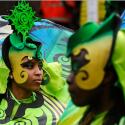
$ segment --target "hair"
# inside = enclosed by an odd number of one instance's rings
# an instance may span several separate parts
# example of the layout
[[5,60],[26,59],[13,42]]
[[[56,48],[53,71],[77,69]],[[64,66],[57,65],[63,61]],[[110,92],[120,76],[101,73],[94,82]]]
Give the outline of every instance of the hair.
[[[119,122],[121,118],[121,117],[125,115],[124,109],[125,107],[124,103],[123,96],[121,89],[117,87],[114,87],[112,90],[112,94],[114,94],[115,98],[115,102],[114,106],[110,109],[104,117],[103,120],[102,125],[112,125],[116,123],[120,123]],[[99,115],[95,113],[92,113],[93,109],[92,107],[88,107],[90,108],[85,112],[83,117],[82,118],[79,123],[81,125],[86,117],[87,117],[88,113],[91,113],[90,117],[89,115],[89,120],[88,120],[86,125],[90,125],[93,121],[96,115]]]
[[11,70],[11,67],[9,59],[9,50],[11,46],[10,40],[9,37],[11,36],[8,36],[4,41],[2,45],[2,57],[7,67]]

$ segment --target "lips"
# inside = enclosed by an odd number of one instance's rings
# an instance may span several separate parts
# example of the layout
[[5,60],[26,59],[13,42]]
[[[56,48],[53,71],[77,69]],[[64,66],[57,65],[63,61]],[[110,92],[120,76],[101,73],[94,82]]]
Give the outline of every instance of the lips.
[[40,79],[37,79],[33,80],[34,82],[35,83],[41,84],[42,82],[42,80]]

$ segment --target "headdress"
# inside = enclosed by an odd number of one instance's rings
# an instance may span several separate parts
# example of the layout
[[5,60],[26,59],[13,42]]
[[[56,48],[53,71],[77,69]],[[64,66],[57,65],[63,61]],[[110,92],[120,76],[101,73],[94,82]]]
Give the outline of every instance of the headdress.
[[101,24],[97,24],[94,26],[95,23],[87,23],[80,28],[80,30],[76,31],[76,33],[70,37],[68,45],[68,50],[67,54],[68,56],[71,55],[78,56],[82,50],[86,52],[86,55],[83,57],[81,57],[88,61],[87,62],[84,66],[79,69],[78,73],[76,73],[75,77],[75,81],[80,88],[88,90],[94,89],[100,85],[103,79],[105,74],[105,70],[108,65],[110,65],[111,61],[110,57],[112,56],[113,49],[114,49],[116,34],[119,27],[120,21],[120,20],[119,16],[115,13],[112,14],[112,15],[103,22]]
[[[16,5],[12,11],[11,9],[11,14],[7,16],[4,16],[4,18],[8,20],[12,27],[13,31],[13,33],[6,38],[2,46],[2,55],[5,63],[10,70],[12,70],[13,76],[14,76],[14,80],[19,84],[20,84],[24,83],[27,79],[28,75],[27,72],[23,71],[23,70],[21,67],[22,60],[26,55],[30,61],[32,59],[34,58],[40,60],[42,59],[41,52],[40,53],[41,45],[40,43],[33,40],[29,35],[29,33],[34,24],[34,22],[39,20],[39,18],[35,17],[35,13],[29,5],[25,0],[21,0],[23,1],[19,1],[17,7]],[[4,79],[5,82],[1,83],[3,87],[1,90],[3,91],[0,93],[4,93],[6,89],[7,85],[6,84],[6,80]],[[11,68],[9,64],[9,62],[11,64]]]

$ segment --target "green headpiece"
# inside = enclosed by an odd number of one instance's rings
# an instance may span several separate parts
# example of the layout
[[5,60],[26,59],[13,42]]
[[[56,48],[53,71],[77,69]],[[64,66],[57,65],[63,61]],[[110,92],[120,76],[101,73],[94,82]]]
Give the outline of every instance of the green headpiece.
[[33,26],[35,21],[39,20],[39,18],[35,17],[35,13],[29,5],[30,4],[25,1],[27,0],[23,0],[17,3],[19,4],[16,6],[15,7],[12,11],[11,9],[12,14],[8,16],[5,16],[5,19],[9,20],[9,21],[13,27],[14,33],[15,31],[17,35],[21,35],[20,38],[21,36],[21,40],[24,44],[26,41],[26,40],[29,36],[29,32]]
[[75,34],[74,34],[70,37],[68,45],[67,53],[68,57],[71,52],[72,52],[73,48],[74,48],[78,45],[83,44],[81,43],[89,39],[95,32],[95,30],[97,30],[99,26],[98,25],[98,24],[93,22],[89,22],[87,23],[80,28],[80,29],[75,32]]
[[112,23],[113,21],[117,23],[117,21],[115,21],[118,16],[116,13],[113,13],[107,20],[103,22],[99,25],[98,23],[92,22],[88,22],[82,26],[81,27],[81,28],[74,33],[69,39],[67,52],[67,56],[69,56],[72,52],[75,47],[76,49],[76,46],[79,46],[86,43],[91,42],[91,39],[93,39],[108,31],[113,30],[115,30],[117,27],[113,29],[113,27],[114,23]]
[[[89,90],[93,89],[97,87],[101,84],[105,74],[105,69],[109,63],[111,59],[110,59],[114,45],[115,41],[116,34],[119,27],[120,19],[116,13],[113,13],[109,18],[100,24],[91,23],[87,23],[80,28],[80,30],[76,31],[77,32],[70,37],[68,44],[68,49],[67,55],[73,55],[74,58],[77,58],[76,57],[81,59],[79,62],[73,63],[73,69],[75,69],[77,71],[74,77],[76,77],[74,79],[76,83],[80,88],[85,90]],[[84,55],[82,55],[82,52],[84,52]],[[82,61],[83,59],[83,63]]]

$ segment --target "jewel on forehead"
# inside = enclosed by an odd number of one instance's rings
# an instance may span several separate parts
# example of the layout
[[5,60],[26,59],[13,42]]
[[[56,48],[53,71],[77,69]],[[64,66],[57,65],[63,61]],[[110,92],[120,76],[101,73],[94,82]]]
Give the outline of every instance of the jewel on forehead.
[[33,58],[34,57],[29,57],[28,55],[28,60],[32,60]]

